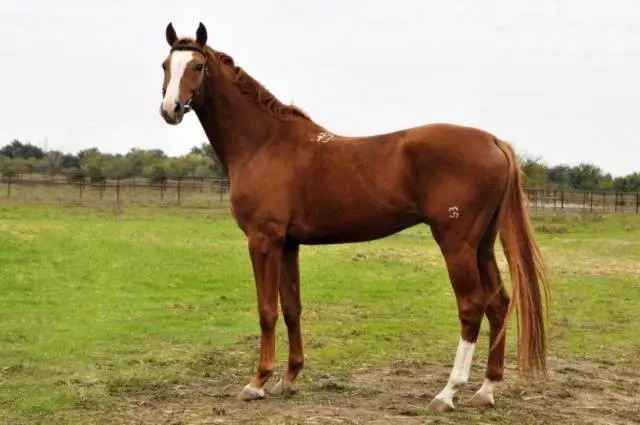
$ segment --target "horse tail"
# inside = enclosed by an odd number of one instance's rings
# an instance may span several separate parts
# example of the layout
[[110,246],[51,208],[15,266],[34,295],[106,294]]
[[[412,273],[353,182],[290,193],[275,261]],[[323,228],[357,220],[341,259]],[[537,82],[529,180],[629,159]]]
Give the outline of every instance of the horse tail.
[[505,319],[496,342],[504,336],[508,321],[514,307],[518,316],[517,327],[518,331],[517,356],[520,376],[542,375],[547,377],[546,358],[546,339],[543,312],[543,295],[548,315],[549,293],[546,272],[539,248],[535,240],[530,220],[525,207],[521,172],[513,148],[509,143],[496,139],[496,143],[506,156],[509,165],[508,178],[503,199],[499,211],[500,238],[507,261],[512,284],[512,294]]

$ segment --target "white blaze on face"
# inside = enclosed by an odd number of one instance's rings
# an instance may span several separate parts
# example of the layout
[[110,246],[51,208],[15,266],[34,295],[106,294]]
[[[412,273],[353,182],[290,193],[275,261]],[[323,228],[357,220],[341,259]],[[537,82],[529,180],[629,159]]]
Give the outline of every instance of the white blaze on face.
[[194,52],[188,51],[176,51],[171,54],[169,63],[170,79],[166,88],[166,92],[162,104],[163,110],[170,116],[174,116],[175,103],[180,101],[180,83],[189,62],[193,60],[194,56]]

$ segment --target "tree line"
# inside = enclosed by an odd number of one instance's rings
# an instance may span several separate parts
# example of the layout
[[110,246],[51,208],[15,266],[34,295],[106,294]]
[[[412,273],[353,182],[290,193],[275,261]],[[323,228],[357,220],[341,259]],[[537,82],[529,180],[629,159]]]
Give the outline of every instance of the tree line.
[[634,192],[640,191],[640,173],[636,171],[625,176],[612,177],[611,173],[606,173],[597,165],[583,162],[573,166],[563,164],[550,166],[540,158],[530,158],[518,157],[524,177],[525,186],[530,187],[557,189],[570,189],[592,191],[600,190],[605,191]]
[[[182,178],[225,178],[224,171],[210,144],[206,142],[192,148],[186,155],[170,156],[159,149],[146,150],[134,148],[125,154],[116,154],[102,153],[96,148],[85,149],[75,154],[43,149],[30,143],[14,140],[0,149],[0,175],[13,177],[31,172],[61,174],[66,175],[70,180],[89,179],[94,181],[115,178],[144,177],[154,182]],[[531,187],[555,189],[640,191],[640,172],[635,172],[625,176],[614,178],[595,164],[583,163],[573,166],[563,164],[551,166],[541,159],[520,156],[519,161],[523,172],[525,186]]]
[[113,154],[100,152],[97,148],[84,149],[75,154],[43,149],[30,143],[25,143],[14,140],[0,149],[0,173],[5,177],[19,177],[27,173],[46,173],[64,175],[71,181],[83,180],[100,181],[108,179],[123,179],[142,176],[153,182],[184,178],[224,178],[224,171],[210,144],[206,143],[192,147],[189,153],[179,156],[170,156],[159,149],[141,149],[133,148],[125,154]]

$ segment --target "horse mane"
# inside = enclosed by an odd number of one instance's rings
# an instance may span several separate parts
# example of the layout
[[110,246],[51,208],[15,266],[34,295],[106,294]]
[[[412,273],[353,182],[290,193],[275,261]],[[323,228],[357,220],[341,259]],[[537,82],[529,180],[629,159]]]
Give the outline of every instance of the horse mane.
[[[236,65],[234,59],[229,55],[223,52],[217,51],[207,45],[205,47],[206,53],[212,57],[217,64],[224,66],[232,71],[235,85],[246,95],[254,100],[265,111],[271,115],[280,119],[287,120],[296,117],[311,121],[310,116],[300,108],[292,104],[288,105],[283,104],[278,98],[265,87],[251,76],[242,68]],[[183,38],[177,41],[177,44],[193,44],[195,40],[188,38]]]

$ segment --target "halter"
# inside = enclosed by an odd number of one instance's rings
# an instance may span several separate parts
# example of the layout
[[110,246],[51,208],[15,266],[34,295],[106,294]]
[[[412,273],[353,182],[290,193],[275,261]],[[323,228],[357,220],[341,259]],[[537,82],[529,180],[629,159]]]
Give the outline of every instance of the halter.
[[[200,53],[205,59],[204,67],[203,72],[204,74],[202,83],[203,87],[206,83],[208,73],[208,69],[207,65],[208,57],[205,51],[197,45],[191,44],[182,44],[180,43],[173,46],[170,51],[170,54],[176,51],[192,51]],[[199,88],[196,88],[194,93],[192,97],[188,99],[185,105],[184,114],[186,114],[192,110],[191,103],[194,97],[199,96]]]

